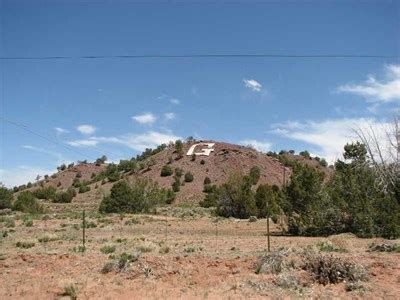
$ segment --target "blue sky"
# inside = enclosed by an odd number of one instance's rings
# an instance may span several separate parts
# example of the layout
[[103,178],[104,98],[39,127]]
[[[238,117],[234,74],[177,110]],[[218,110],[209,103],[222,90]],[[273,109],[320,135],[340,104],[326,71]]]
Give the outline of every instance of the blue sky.
[[[51,174],[60,163],[86,159],[93,160],[105,153],[111,161],[132,157],[144,149],[172,139],[190,136],[252,145],[262,151],[286,149],[307,150],[331,161],[339,157],[344,143],[353,139],[352,129],[358,126],[384,126],[398,110],[400,102],[400,71],[399,52],[400,5],[398,1],[375,1],[239,2],[209,2],[205,4],[180,2],[91,1],[18,1],[1,0],[1,57],[26,57],[67,56],[73,58],[60,60],[1,60],[2,92],[1,117],[19,124],[58,143],[52,143],[7,122],[1,121],[0,181],[9,186],[23,183],[39,174]],[[254,54],[322,55],[333,54],[392,56],[385,58],[210,58],[82,59],[78,56],[149,54],[177,55],[182,54],[233,54],[237,53]]]

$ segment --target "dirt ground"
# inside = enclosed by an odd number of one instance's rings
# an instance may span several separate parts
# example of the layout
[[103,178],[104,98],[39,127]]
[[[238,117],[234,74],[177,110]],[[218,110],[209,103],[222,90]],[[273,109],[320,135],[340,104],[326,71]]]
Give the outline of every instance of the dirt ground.
[[[353,291],[347,291],[346,282],[324,285],[311,281],[300,286],[284,286],[277,284],[277,274],[256,274],[256,263],[267,247],[266,220],[253,221],[232,219],[218,220],[202,210],[176,209],[172,211],[163,211],[169,215],[118,215],[102,216],[92,213],[87,214],[86,251],[80,253],[82,242],[81,213],[51,214],[34,218],[22,215],[0,216],[0,299],[52,299],[57,298],[100,299],[138,299],[142,298],[161,299],[200,299],[285,298],[373,298],[398,299],[400,292],[400,253],[367,252],[368,244],[384,241],[379,239],[360,239],[348,234],[324,238],[314,238],[279,236],[271,236],[271,250],[286,249],[317,249],[318,242],[329,241],[343,251],[323,254],[338,256],[364,266],[369,278]],[[133,259],[122,267],[117,267],[122,252],[133,255]],[[111,270],[101,272],[108,261]],[[278,225],[272,225],[272,231],[279,232]],[[295,271],[301,274],[305,271]]]

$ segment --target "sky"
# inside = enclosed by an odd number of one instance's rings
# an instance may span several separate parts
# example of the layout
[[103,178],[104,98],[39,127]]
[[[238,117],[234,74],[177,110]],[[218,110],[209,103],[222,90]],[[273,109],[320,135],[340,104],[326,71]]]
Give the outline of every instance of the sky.
[[[355,140],[354,129],[367,127],[384,128],[400,108],[400,2],[396,1],[209,1],[205,2],[177,1],[82,1],[0,0],[1,39],[0,44],[1,92],[0,121],[0,182],[10,187],[32,181],[37,175],[52,174],[60,164],[85,159],[91,161],[105,154],[111,162],[132,157],[149,147],[190,136],[252,146],[260,151],[307,150],[332,162],[341,156],[344,143]],[[189,55],[193,54],[267,54],[304,56],[323,55],[363,55],[380,57],[230,57],[142,58],[126,59],[112,57],[123,55]],[[58,56],[66,59],[22,59]],[[83,56],[105,56],[90,59]]]

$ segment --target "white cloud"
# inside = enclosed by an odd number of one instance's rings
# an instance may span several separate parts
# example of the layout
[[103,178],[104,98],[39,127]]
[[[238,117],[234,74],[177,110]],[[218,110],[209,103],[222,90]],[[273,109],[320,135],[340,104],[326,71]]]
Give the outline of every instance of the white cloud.
[[171,104],[175,104],[176,105],[180,104],[180,100],[176,98],[170,98],[169,101]]
[[54,128],[55,130],[57,135],[62,135],[60,134],[68,133],[69,131],[60,127],[56,127]]
[[260,92],[262,88],[262,85],[260,83],[253,79],[243,79],[244,86],[250,89],[255,92]]
[[144,113],[140,115],[133,116],[132,119],[141,124],[151,124],[155,122],[157,118],[154,114],[150,113]]
[[92,134],[97,130],[94,126],[85,124],[81,125],[80,124],[77,128],[78,131],[83,134]]
[[174,141],[178,139],[182,139],[182,137],[177,136],[171,133],[165,133],[153,131],[149,131],[141,134],[128,134],[115,137],[92,137],[91,140],[101,143],[111,143],[123,145],[137,151],[142,151],[148,148],[154,148],[163,143],[167,144],[171,141]]
[[66,143],[71,146],[78,147],[87,147],[96,146],[98,143],[98,141],[91,139],[81,139],[83,140],[79,140],[67,141]]
[[0,169],[0,180],[5,186],[9,188],[20,185],[25,184],[30,181],[30,182],[34,182],[37,175],[43,176],[47,174],[52,174],[56,170],[52,169],[45,169],[27,166],[20,166],[15,168],[9,169]]
[[247,139],[239,142],[239,144],[246,146],[250,146],[257,150],[261,152],[267,152],[271,150],[271,148],[272,144],[268,142],[263,141],[259,141],[252,139]]
[[368,78],[364,83],[358,84],[348,84],[342,85],[337,88],[337,91],[343,93],[348,93],[357,95],[361,96],[365,98],[370,102],[377,102],[384,103],[400,101],[400,65],[389,65],[385,67],[385,74],[384,78],[380,80],[371,74]]
[[164,116],[166,120],[171,120],[175,119],[176,116],[175,113],[171,112],[167,113],[165,113]]
[[41,153],[52,156],[58,159],[58,164],[64,162],[65,160],[65,159],[62,154],[58,152],[52,151],[42,148],[29,145],[23,145],[22,148],[40,153]]
[[353,118],[344,118],[342,119],[331,119],[319,121],[293,122],[289,122],[273,125],[273,132],[279,135],[287,138],[304,142],[312,146],[310,150],[320,156],[325,158],[331,163],[342,157],[343,148],[346,143],[358,140],[355,130],[360,129],[367,130],[370,128],[374,128],[376,135],[384,140],[386,135],[385,130],[390,125],[387,123],[382,123],[373,118]]

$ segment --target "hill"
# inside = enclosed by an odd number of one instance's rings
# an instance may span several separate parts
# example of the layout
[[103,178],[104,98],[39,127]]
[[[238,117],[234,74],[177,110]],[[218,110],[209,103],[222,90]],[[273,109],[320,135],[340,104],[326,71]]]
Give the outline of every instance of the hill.
[[[289,180],[292,172],[290,167],[284,165],[278,157],[260,152],[250,147],[243,146],[222,142],[209,140],[205,141],[194,141],[182,144],[182,150],[179,154],[173,143],[165,145],[157,150],[147,150],[145,155],[139,156],[137,160],[137,168],[133,171],[126,172],[120,171],[120,177],[129,180],[133,180],[137,178],[148,178],[156,182],[163,187],[170,188],[174,180],[173,175],[167,176],[161,176],[161,169],[167,165],[173,171],[178,168],[184,173],[189,172],[193,175],[193,182],[184,182],[176,196],[175,203],[196,204],[204,198],[203,187],[204,180],[207,176],[211,180],[211,184],[221,185],[234,173],[247,174],[253,166],[258,166],[260,170],[260,184],[265,184],[281,186],[284,182]],[[72,210],[85,208],[90,209],[97,209],[102,195],[108,193],[115,182],[110,182],[104,175],[110,164],[79,163],[56,173],[38,182],[27,190],[33,191],[40,186],[47,187],[51,186],[60,191],[70,188],[76,181],[85,182],[90,187],[89,191],[77,194],[68,208]],[[317,160],[288,153],[284,155],[286,160],[300,161],[321,170],[328,176],[332,171],[331,169],[321,166]],[[51,204],[52,210],[66,209],[65,204]]]

